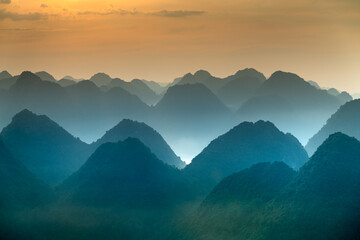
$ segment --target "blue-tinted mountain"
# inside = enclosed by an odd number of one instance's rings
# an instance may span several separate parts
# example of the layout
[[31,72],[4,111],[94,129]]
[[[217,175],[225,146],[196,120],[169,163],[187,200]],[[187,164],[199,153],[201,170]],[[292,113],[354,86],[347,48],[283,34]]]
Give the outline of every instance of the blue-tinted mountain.
[[235,127],[228,132],[212,141],[199,155],[194,158],[190,164],[185,167],[184,173],[194,179],[202,189],[209,190],[220,181],[231,174],[249,167],[256,163],[282,161],[291,167],[296,169],[302,166],[308,159],[307,153],[297,139],[290,134],[285,134],[279,130],[270,122],[259,121],[255,123],[244,122]]
[[189,218],[182,231],[184,237],[179,239],[262,239],[266,240],[277,239],[289,240],[312,239],[358,239],[360,222],[360,141],[341,133],[335,133],[324,142],[310,159],[296,174],[285,167],[277,164],[269,165],[263,164],[257,165],[224,179],[209,195],[198,210]]
[[[0,222],[2,222],[3,213],[14,207],[32,207],[39,206],[47,202],[51,199],[51,191],[49,187],[34,176],[21,162],[14,158],[3,142],[4,141],[0,140],[0,208],[2,213],[0,216]],[[2,231],[3,225],[0,228],[0,232]]]
[[204,85],[213,92],[216,93],[220,88],[223,84],[223,83],[220,78],[215,77],[213,76],[208,72],[204,70],[199,70],[193,74],[189,73],[183,76],[182,78],[176,85],[196,84],[202,84]]
[[113,87],[120,87],[132,94],[138,96],[141,100],[149,105],[152,105],[158,101],[159,99],[158,95],[145,84],[142,80],[136,79],[132,80],[131,82],[127,82],[118,78],[116,78],[112,80],[108,86],[108,87],[112,88]]
[[268,120],[273,122],[282,130],[291,133],[299,139],[303,144],[320,128],[333,112],[341,105],[341,101],[335,96],[331,95],[325,90],[318,89],[295,74],[278,71],[273,74],[269,79],[262,84],[251,98],[242,105],[238,112],[239,120],[244,121]]
[[141,81],[143,82],[152,90],[157,94],[159,95],[163,93],[166,89],[166,87],[158,83],[158,82],[146,80],[142,79]]
[[149,126],[144,123],[139,122],[127,119],[124,119],[118,124],[110,130],[106,132],[104,136],[91,145],[96,148],[102,144],[108,142],[115,142],[122,141],[130,137],[139,139],[143,143],[157,156],[157,158],[168,164],[176,167],[181,169],[186,165],[173,151],[160,134],[153,129]]
[[234,75],[228,77],[224,79],[227,83],[218,90],[217,96],[228,106],[232,109],[236,110],[247,100],[252,97],[256,90],[260,87],[262,83],[266,81],[266,79],[264,75],[254,69],[245,69],[239,71]]
[[39,77],[44,81],[56,82],[56,80],[52,75],[47,72],[43,71],[39,71],[41,72],[36,72],[35,75],[37,75]]
[[57,82],[60,86],[65,87],[75,84],[76,84],[76,81],[70,79],[64,78],[60,79],[62,80],[57,81]]
[[89,79],[89,80],[93,82],[99,87],[109,85],[112,80],[112,78],[108,75],[104,73],[98,73],[94,75]]
[[61,127],[46,116],[42,115],[36,115],[28,110],[24,110],[14,116],[10,124],[1,131],[1,136],[5,144],[14,157],[20,161],[33,173],[40,179],[52,185],[59,183],[76,171],[86,160],[91,153],[89,146],[78,139],[74,137]]
[[202,202],[199,208],[184,221],[183,227],[180,231],[180,235],[184,235],[183,239],[249,239],[249,233],[256,235],[256,229],[261,229],[262,225],[256,218],[256,213],[260,213],[265,210],[268,203],[282,192],[285,187],[295,178],[296,172],[292,169],[282,162],[276,162],[270,163],[259,163],[227,177],[220,182]]
[[66,198],[65,200],[74,204],[81,204],[87,206],[115,206],[122,207],[126,209],[132,208],[139,209],[158,209],[170,207],[179,202],[190,199],[190,186],[179,170],[164,163],[160,160],[142,143],[137,139],[130,138],[116,143],[106,143],[100,146],[82,167],[59,187],[59,191],[63,193]]
[[321,144],[332,134],[337,132],[341,132],[351,136],[355,137],[360,140],[360,128],[359,124],[360,120],[360,100],[358,99],[347,103],[342,106],[328,119],[326,123],[309,141],[306,146],[306,150],[311,156]]
[[3,72],[0,72],[0,80],[7,79],[7,78],[11,78],[12,76],[9,72],[5,71],[1,71]]

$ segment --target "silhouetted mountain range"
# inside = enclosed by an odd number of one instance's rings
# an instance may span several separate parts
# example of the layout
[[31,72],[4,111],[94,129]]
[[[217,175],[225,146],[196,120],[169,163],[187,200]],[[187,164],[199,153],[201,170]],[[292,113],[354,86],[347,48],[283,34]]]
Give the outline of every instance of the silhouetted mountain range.
[[239,120],[244,121],[268,120],[275,123],[278,127],[284,131],[290,132],[298,138],[301,142],[305,143],[311,136],[315,132],[319,129],[330,115],[341,105],[341,101],[336,97],[331,95],[325,90],[317,89],[295,74],[278,71],[273,74],[270,78],[261,85],[252,98],[245,102],[238,112]]
[[311,155],[316,151],[317,147],[321,145],[324,140],[328,138],[328,136],[332,134],[337,132],[341,132],[354,137],[360,140],[360,128],[359,124],[360,120],[360,99],[354,100],[345,104],[338,109],[338,111],[329,118],[326,123],[321,129],[321,130],[312,137],[307,144],[306,147],[307,152]]
[[227,176],[233,173],[249,167],[260,162],[267,162],[282,161],[296,169],[303,165],[307,161],[308,157],[304,149],[295,137],[289,134],[285,134],[280,131],[270,122],[259,121],[255,123],[245,122],[235,127],[228,132],[214,140],[197,156],[193,160],[184,170],[185,174],[194,179],[197,184],[204,190],[209,190],[217,183]]

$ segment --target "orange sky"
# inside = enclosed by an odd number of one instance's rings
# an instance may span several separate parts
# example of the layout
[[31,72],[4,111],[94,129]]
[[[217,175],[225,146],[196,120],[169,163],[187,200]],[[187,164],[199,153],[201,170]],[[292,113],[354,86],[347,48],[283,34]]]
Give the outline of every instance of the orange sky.
[[17,74],[24,70],[40,71],[46,70],[58,78],[68,75],[87,78],[97,72],[106,72],[112,76],[130,80],[135,77],[164,82],[170,81],[174,78],[199,69],[205,69],[217,76],[225,76],[247,67],[254,67],[268,76],[276,70],[293,71],[308,80],[315,80],[323,86],[333,86],[352,93],[360,91],[360,0],[354,0],[219,0],[175,0],[171,1],[151,0],[135,0],[129,1],[99,0],[0,0],[0,70],[6,69],[13,74]]

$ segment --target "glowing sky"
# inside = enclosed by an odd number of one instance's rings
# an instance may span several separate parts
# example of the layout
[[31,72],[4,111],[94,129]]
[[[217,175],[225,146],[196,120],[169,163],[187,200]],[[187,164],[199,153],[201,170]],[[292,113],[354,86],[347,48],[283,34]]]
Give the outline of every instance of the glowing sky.
[[164,82],[199,69],[205,69],[220,77],[232,74],[239,69],[247,67],[254,67],[268,76],[276,70],[293,71],[308,80],[315,80],[323,86],[332,86],[351,92],[360,92],[360,0],[354,0],[207,0],[131,0],[124,1],[104,0],[0,0],[0,71],[5,69],[15,75],[26,69],[34,71],[46,70],[58,78],[68,75],[87,78],[97,72],[106,72],[112,76],[130,80],[135,77]]

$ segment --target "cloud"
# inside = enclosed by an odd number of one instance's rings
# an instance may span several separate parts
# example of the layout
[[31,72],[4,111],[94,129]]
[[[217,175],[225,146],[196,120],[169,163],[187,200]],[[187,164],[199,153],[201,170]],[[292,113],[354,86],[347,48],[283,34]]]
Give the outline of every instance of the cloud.
[[139,12],[135,10],[131,11],[123,10],[124,9],[119,9],[117,10],[110,10],[105,12],[89,11],[79,12],[76,14],[81,15],[96,15],[100,16],[117,15],[123,16],[128,15],[140,15],[140,14],[144,15],[161,17],[176,18],[181,18],[190,16],[194,16],[201,15],[207,13],[204,11],[194,11],[178,10],[174,11],[164,10],[153,12]]
[[14,21],[18,21],[27,20],[34,21],[39,20],[46,19],[48,18],[48,14],[38,13],[39,12],[32,13],[22,14],[11,12],[9,12],[4,9],[0,9],[0,21],[2,20],[9,19]]
[[46,4],[41,4],[40,7],[43,8],[47,8],[49,6]]
[[135,15],[139,13],[140,12],[134,11],[130,11],[119,9],[117,10],[113,10],[105,12],[88,11],[80,12],[76,13],[79,15],[97,15],[101,16],[114,15],[118,15],[122,16],[129,15]]
[[0,4],[10,4],[11,2],[11,0],[0,0]]
[[202,15],[206,13],[205,11],[194,11],[178,10],[174,11],[163,10],[159,11],[150,13],[150,15],[162,17],[179,18],[187,17],[189,16],[193,16]]

